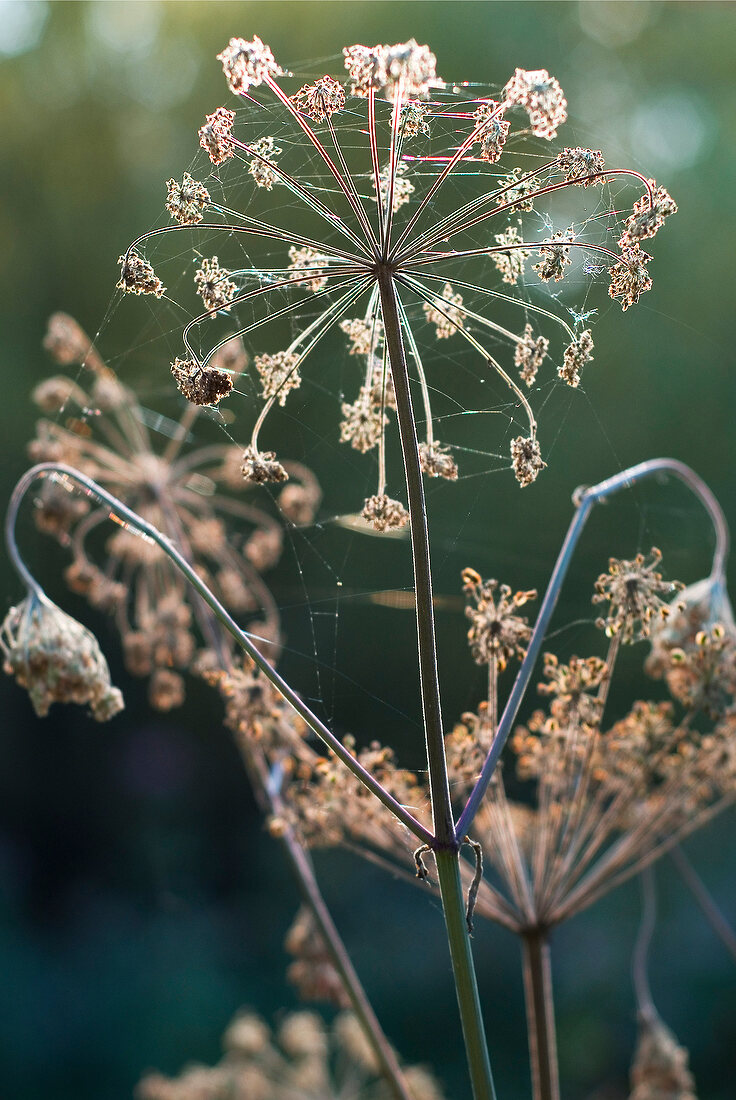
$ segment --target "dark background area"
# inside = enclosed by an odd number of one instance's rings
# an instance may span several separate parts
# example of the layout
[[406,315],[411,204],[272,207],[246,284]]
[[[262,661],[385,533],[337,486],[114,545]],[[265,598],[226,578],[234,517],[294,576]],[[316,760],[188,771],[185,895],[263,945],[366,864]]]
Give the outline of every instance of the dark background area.
[[[339,72],[343,45],[416,39],[435,50],[443,77],[504,83],[515,67],[546,68],[559,78],[571,106],[564,143],[591,145],[667,184],[681,209],[652,246],[654,289],[626,316],[597,288],[596,356],[580,393],[562,389],[539,418],[550,467],[523,495],[509,474],[430,487],[438,593],[458,598],[460,568],[469,564],[518,588],[543,587],[569,522],[571,490],[653,455],[669,454],[690,464],[708,481],[734,522],[733,182],[736,170],[735,10],[733,5],[690,3],[30,3],[0,2],[0,281],[0,360],[4,383],[2,496],[22,472],[35,417],[27,394],[51,369],[40,345],[49,313],[66,309],[94,334],[115,302],[116,258],[140,231],[160,221],[165,180],[190,166],[203,116],[228,99],[216,55],[232,35],[261,36],[285,66]],[[186,1060],[216,1060],[223,1027],[242,1004],[269,1016],[296,1003],[285,981],[282,942],[298,901],[278,846],[264,832],[215,696],[194,682],[185,709],[162,718],[149,712],[144,685],[125,676],[113,629],[63,592],[64,555],[23,523],[21,545],[55,599],[97,631],[128,707],[109,727],[99,727],[77,709],[62,708],[38,722],[24,694],[5,678],[0,684],[0,1092],[27,1100],[114,1100],[127,1096],[145,1067],[175,1072]],[[410,581],[405,543],[366,539],[328,522],[288,553],[272,584],[284,610],[289,647],[283,667],[298,688],[327,707],[339,730],[391,742],[410,766],[421,760],[410,613],[337,598],[336,577],[351,591],[403,587]],[[406,1060],[431,1062],[454,1100],[468,1095],[438,903],[341,853],[317,857],[325,893],[388,1033]],[[554,955],[563,1092],[570,1100],[623,1098],[635,1031],[629,960],[640,908],[636,883],[617,892],[555,934]],[[667,864],[659,869],[661,913],[652,958],[652,989],[661,1013],[690,1051],[700,1100],[728,1100],[736,1071],[733,963]],[[609,558],[661,546],[669,574],[690,583],[707,573],[713,538],[698,506],[677,486],[651,483],[601,508],[588,527],[554,621],[559,653],[600,652],[589,603],[590,586]],[[499,1100],[530,1095],[517,945],[504,931],[483,925],[474,939]],[[142,350],[120,360],[123,381],[139,380],[145,404],[172,413],[165,347],[140,345],[140,303],[125,301],[103,329],[102,354],[119,353],[130,341]],[[356,508],[371,475],[364,464],[282,421],[283,438],[301,441],[325,488],[324,519]],[[448,722],[481,698],[482,674],[467,660],[463,614],[450,608],[437,614]],[[736,834],[729,814],[685,846],[726,914],[736,915],[731,850]],[[340,613],[326,618],[317,652],[328,662],[338,633],[337,676],[326,686],[317,679],[309,611],[320,599]],[[642,686],[640,649],[623,661],[613,708],[620,714]],[[21,595],[16,578],[3,568],[3,612]]]

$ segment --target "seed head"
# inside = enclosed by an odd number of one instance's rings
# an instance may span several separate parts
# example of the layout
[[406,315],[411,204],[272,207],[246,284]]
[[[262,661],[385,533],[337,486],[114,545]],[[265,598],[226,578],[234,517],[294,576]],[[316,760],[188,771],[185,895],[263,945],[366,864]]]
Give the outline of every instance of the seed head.
[[171,371],[179,391],[193,404],[201,406],[217,405],[222,398],[228,396],[232,389],[232,377],[225,372],[208,366],[204,368],[194,360],[177,358],[171,365]]
[[437,339],[446,339],[452,336],[463,327],[464,314],[461,308],[463,304],[462,295],[454,293],[452,285],[448,282],[444,287],[442,293],[442,300],[434,304],[424,303],[423,308],[427,321],[435,325]]
[[619,247],[624,248],[635,245],[639,241],[646,238],[654,237],[664,223],[665,218],[677,212],[678,207],[665,188],[657,185],[655,180],[651,179],[647,182],[652,190],[651,200],[648,190],[634,205],[632,215],[627,219],[622,237],[619,241]]
[[335,80],[329,76],[324,76],[311,85],[305,85],[292,97],[292,101],[299,110],[315,121],[322,122],[328,119],[335,113],[343,109],[345,105],[345,95],[342,86]]
[[502,116],[506,105],[493,100],[484,101],[478,108],[473,115],[477,130],[477,139],[480,145],[480,158],[494,164],[500,159],[510,128],[510,123]]
[[629,644],[643,639],[649,636],[654,618],[666,619],[671,613],[671,607],[662,597],[681,590],[683,586],[678,582],[665,581],[658,569],[663,554],[656,548],[652,548],[649,562],[642,553],[630,561],[610,558],[608,574],[601,574],[595,584],[593,603],[610,602],[608,617],[597,619],[596,625],[610,637],[620,634],[622,642]]
[[234,156],[234,148],[232,138],[232,128],[235,117],[234,112],[221,107],[210,115],[206,115],[206,122],[200,129],[198,133],[201,147],[205,149],[214,165],[219,165]]
[[301,247],[291,246],[288,253],[290,262],[288,266],[289,270],[297,274],[316,269],[313,278],[300,284],[307,287],[315,293],[327,286],[328,278],[327,274],[322,274],[320,269],[329,267],[330,258],[308,247]]
[[0,647],[4,655],[4,670],[15,677],[19,685],[27,689],[36,714],[44,718],[53,702],[68,702],[90,705],[93,717],[98,721],[107,721],[124,708],[121,692],[111,685],[109,669],[93,634],[45,597],[30,594],[19,605],[10,609],[0,629]]
[[181,184],[173,179],[168,180],[166,208],[173,219],[180,225],[195,225],[202,221],[204,210],[210,201],[210,196],[208,191],[202,183],[195,181],[189,173],[184,173]]
[[510,446],[513,469],[515,476],[521,487],[526,487],[535,481],[540,471],[546,467],[546,463],[541,458],[541,451],[536,438],[518,436],[513,439]]
[[623,247],[620,261],[611,267],[609,272],[611,280],[609,294],[612,299],[621,299],[622,311],[626,311],[630,306],[638,302],[641,294],[651,289],[652,280],[645,265],[653,258],[636,243],[629,247]]
[[372,495],[366,500],[361,514],[364,520],[377,530],[381,532],[403,528],[409,521],[409,514],[402,504],[384,494]]
[[551,280],[558,281],[562,280],[565,274],[564,268],[572,263],[569,255],[571,250],[566,246],[572,239],[571,232],[557,231],[552,237],[547,239],[538,250],[542,259],[533,267],[542,281],[547,282]]
[[537,595],[535,590],[513,592],[509,585],[501,585],[494,579],[484,581],[475,570],[467,568],[462,572],[463,590],[474,606],[467,606],[464,613],[471,621],[471,627],[468,633],[468,641],[477,664],[495,663],[498,669],[502,671],[513,657],[523,658],[531,632],[527,618],[516,615],[517,610]]
[[252,446],[248,446],[243,452],[241,462],[241,470],[244,478],[257,484],[261,484],[274,482],[278,483],[288,480],[288,475],[285,469],[277,460],[274,452],[259,452]]
[[509,173],[498,180],[499,193],[496,199],[496,205],[501,206],[512,204],[515,212],[531,212],[534,208],[533,194],[542,186],[538,177],[530,177],[522,168],[517,166]]
[[237,95],[246,93],[251,86],[258,86],[267,78],[283,75],[283,69],[277,64],[269,47],[262,42],[258,36],[254,36],[253,41],[247,41],[241,38],[231,38],[228,45],[216,58],[222,62],[222,67],[231,91]]
[[523,278],[525,261],[531,254],[531,250],[516,246],[522,244],[518,229],[514,226],[510,226],[501,233],[495,235],[496,243],[501,246],[509,246],[508,251],[501,251],[492,253],[493,262],[503,278],[503,282],[515,286],[519,278]]
[[558,81],[545,70],[526,71],[518,68],[503,90],[507,103],[524,107],[528,113],[532,131],[535,135],[550,140],[556,136],[557,128],[567,120],[567,102]]
[[388,420],[379,403],[374,401],[373,387],[363,386],[358,398],[354,404],[342,403],[342,420],[340,426],[340,442],[350,442],[353,448],[364,453],[374,448],[379,442],[383,428]]
[[605,165],[602,151],[578,147],[572,148],[566,147],[557,156],[557,169],[563,174],[566,181],[587,187],[595,183],[603,183],[603,178],[600,174],[604,169]]
[[427,120],[428,110],[424,104],[417,100],[410,100],[402,105],[399,123],[400,133],[404,140],[411,140],[420,134],[430,136],[430,127]]
[[351,342],[349,353],[353,355],[369,355],[383,340],[383,323],[379,319],[368,321],[356,318],[340,321],[340,329],[347,335]]
[[432,443],[424,442],[419,444],[419,452],[421,469],[430,477],[441,477],[451,481],[457,480],[458,470],[456,462],[448,447],[434,440]]
[[520,371],[521,377],[528,387],[533,386],[538,370],[547,354],[549,346],[549,340],[541,336],[535,337],[531,324],[527,323],[521,340],[517,343],[514,358],[515,364]]
[[256,185],[270,191],[274,185],[280,182],[279,174],[271,167],[282,153],[282,149],[276,146],[274,138],[270,136],[265,136],[252,143],[250,147],[252,152],[258,154],[249,163],[249,173],[253,178]]
[[262,388],[262,394],[264,398],[278,397],[279,404],[283,406],[289,393],[301,385],[301,377],[297,368],[298,356],[292,352],[282,351],[271,354],[256,356],[255,364],[261,378]]
[[166,289],[160,279],[156,277],[152,265],[137,254],[136,250],[131,250],[129,254],[120,256],[117,261],[121,266],[120,281],[115,285],[125,293],[142,294],[152,294],[157,298],[161,298]]
[[[390,164],[385,165],[379,175],[379,191],[381,200],[385,204],[387,199],[392,179],[393,179],[392,206],[392,212],[395,213],[408,201],[415,190],[413,183],[406,177],[409,170],[407,165],[403,162],[398,164],[392,174],[390,170]],[[373,179],[373,189],[376,190],[375,179]]]
[[210,259],[204,258],[200,266],[195,273],[194,280],[199,294],[207,311],[217,311],[226,310],[237,292],[237,285],[230,277],[230,271],[220,266],[216,255]]
[[558,376],[572,387],[578,387],[580,380],[580,371],[585,363],[593,359],[592,352],[594,346],[590,330],[583,330],[565,350],[563,365],[558,368]]
[[654,1012],[640,1015],[638,1042],[631,1070],[631,1092],[628,1100],[696,1100],[694,1079],[688,1067],[688,1051],[678,1044],[674,1035]]

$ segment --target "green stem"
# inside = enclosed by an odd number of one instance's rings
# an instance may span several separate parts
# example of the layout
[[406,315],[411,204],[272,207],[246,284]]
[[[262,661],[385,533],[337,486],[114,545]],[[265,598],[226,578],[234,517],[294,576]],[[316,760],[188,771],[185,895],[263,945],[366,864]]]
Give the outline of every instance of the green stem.
[[548,934],[545,929],[533,928],[524,931],[521,936],[523,957],[523,968],[530,1062],[534,1100],[560,1100],[559,1077],[557,1058],[551,967]]
[[435,854],[441,896],[458,1003],[474,1100],[496,1100],[483,1023],[476,978],[466,921],[458,853],[439,849]]

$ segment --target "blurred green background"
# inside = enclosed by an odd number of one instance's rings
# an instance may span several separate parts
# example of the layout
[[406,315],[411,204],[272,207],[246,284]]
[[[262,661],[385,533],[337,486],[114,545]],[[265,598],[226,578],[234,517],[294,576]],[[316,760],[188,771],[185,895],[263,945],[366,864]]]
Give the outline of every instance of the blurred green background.
[[[22,471],[35,417],[27,394],[51,369],[40,345],[49,312],[66,309],[95,334],[115,297],[116,258],[132,238],[161,218],[164,181],[189,167],[203,115],[228,100],[216,54],[232,35],[262,36],[284,66],[339,71],[343,45],[417,38],[435,50],[443,77],[504,83],[515,67],[550,69],[562,83],[571,108],[563,142],[603,148],[609,163],[628,163],[668,185],[681,210],[654,243],[654,289],[625,318],[599,287],[595,363],[588,368],[584,392],[556,391],[541,420],[550,468],[522,497],[510,474],[431,488],[438,592],[456,597],[464,564],[518,587],[543,587],[569,520],[571,491],[649,456],[668,453],[691,464],[710,484],[735,522],[734,496],[733,181],[736,176],[735,7],[729,4],[476,2],[52,3],[1,0],[0,5],[0,280],[0,355],[4,385],[2,496]],[[241,1004],[269,1015],[296,1002],[284,979],[282,940],[298,903],[277,845],[264,834],[216,700],[195,684],[186,710],[162,718],[148,711],[144,686],[126,678],[113,630],[65,595],[60,577],[66,557],[22,525],[23,546],[54,596],[97,629],[128,703],[125,714],[105,729],[66,707],[40,723],[10,680],[0,682],[0,1092],[26,1100],[113,1100],[127,1096],[146,1066],[173,1072],[189,1059],[214,1060],[224,1024]],[[290,650],[284,666],[298,688],[329,710],[340,729],[395,742],[409,765],[421,760],[410,613],[336,600],[335,576],[354,589],[396,588],[409,583],[405,544],[379,544],[328,524],[297,549],[279,572]],[[437,903],[341,855],[324,855],[317,860],[325,891],[390,1037],[406,1059],[431,1062],[454,1100],[468,1095]],[[634,1004],[627,970],[640,907],[634,883],[559,931],[553,940],[563,1092],[570,1100],[623,1098],[634,1033]],[[689,1049],[701,1100],[732,1098],[736,1059],[733,964],[668,865],[660,869],[661,914],[652,958],[652,985],[661,1013]],[[713,541],[700,509],[677,487],[653,484],[614,500],[591,521],[554,622],[563,655],[600,645],[591,628],[590,588],[608,557],[660,545],[670,574],[692,583],[706,572]],[[530,1095],[516,944],[501,930],[483,926],[474,937],[499,1100]],[[479,701],[483,679],[466,658],[463,615],[450,610],[438,616],[447,721]],[[736,833],[728,816],[686,846],[726,914],[736,915],[730,846]],[[331,448],[312,447],[309,459],[325,486],[324,517],[354,508],[355,477],[368,479],[367,464],[335,465]],[[311,621],[296,567],[330,609],[316,651],[329,663],[339,622],[338,676],[327,694],[317,679]],[[131,362],[151,407],[172,412],[163,350],[153,345]],[[138,342],[141,313],[127,300],[115,316],[111,340]],[[639,654],[625,665],[613,707],[621,710],[638,690]],[[3,569],[3,611],[20,597],[17,580]]]

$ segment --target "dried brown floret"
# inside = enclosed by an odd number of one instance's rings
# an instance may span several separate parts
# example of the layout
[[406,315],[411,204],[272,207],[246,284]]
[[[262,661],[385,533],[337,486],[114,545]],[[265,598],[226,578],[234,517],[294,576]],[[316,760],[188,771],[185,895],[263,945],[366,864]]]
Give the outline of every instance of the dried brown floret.
[[206,406],[216,405],[224,397],[228,396],[232,389],[232,377],[224,371],[209,366],[203,367],[194,360],[177,358],[171,365],[171,373],[181,393],[195,405]]
[[458,474],[457,464],[448,446],[435,441],[419,443],[420,466],[423,472],[432,477],[441,477],[452,481],[457,480]]
[[670,650],[666,676],[668,687],[674,697],[688,708],[701,710],[711,719],[718,719],[733,705],[736,692],[736,639],[722,624],[715,624],[708,629],[699,631],[688,648],[674,648]]
[[279,183],[281,178],[278,172],[272,167],[282,152],[281,148],[276,145],[273,136],[264,136],[251,144],[249,148],[252,154],[255,154],[249,165],[249,172],[257,186],[271,190],[275,184]]
[[476,664],[494,663],[499,670],[504,670],[509,660],[515,657],[523,658],[532,631],[527,619],[516,614],[517,610],[537,595],[535,590],[513,592],[509,585],[501,585],[494,579],[484,581],[475,570],[467,568],[462,571],[463,590],[474,605],[466,607],[465,614],[471,621],[468,639]]
[[514,210],[520,212],[531,212],[534,208],[534,202],[533,195],[541,186],[538,178],[534,177],[527,178],[528,174],[522,168],[517,166],[509,173],[497,181],[499,192],[496,198],[496,204],[501,207],[513,203]]
[[28,691],[35,713],[41,717],[46,716],[53,702],[70,702],[90,706],[93,717],[98,721],[107,721],[124,708],[121,692],[111,685],[109,669],[93,634],[45,597],[30,594],[18,605],[10,609],[0,629],[0,647],[4,656],[4,670]]
[[121,265],[120,279],[116,285],[117,288],[127,293],[132,293],[137,295],[146,294],[152,294],[158,298],[162,297],[166,289],[159,278],[155,274],[152,265],[137,254],[132,248],[128,253],[119,257],[117,262]]
[[655,179],[651,179],[647,182],[652,191],[651,198],[648,190],[634,205],[632,215],[626,220],[623,234],[619,242],[619,247],[624,248],[635,244],[640,240],[653,237],[664,223],[665,218],[677,212],[678,207],[665,188],[657,185]]
[[321,500],[321,492],[316,484],[291,484],[285,487],[279,495],[278,503],[282,513],[287,520],[296,525],[308,525],[313,522]]
[[291,246],[289,250],[289,261],[288,270],[298,275],[314,271],[314,277],[299,284],[307,287],[315,293],[327,286],[328,276],[324,271],[330,267],[331,258],[308,247]]
[[[393,174],[392,212],[396,213],[401,206],[408,202],[416,187],[406,177],[409,170],[405,163],[401,162],[395,168]],[[382,203],[386,203],[388,196],[392,177],[390,164],[386,164],[379,174],[379,192]],[[372,181],[373,190],[376,189],[375,177]]]
[[603,172],[605,165],[602,151],[578,147],[572,148],[566,147],[557,156],[556,168],[564,175],[566,181],[587,187],[595,183],[602,183],[604,178],[599,174]]
[[221,107],[206,117],[206,122],[200,129],[198,133],[201,147],[205,149],[209,156],[212,163],[219,166],[234,155],[232,128],[235,117],[234,112]]
[[437,339],[445,339],[454,335],[458,330],[462,328],[465,314],[461,308],[463,304],[462,295],[454,293],[452,285],[448,282],[444,286],[440,300],[435,300],[423,303],[423,311],[428,322],[435,325]]
[[369,355],[383,341],[383,323],[379,318],[368,320],[356,318],[341,321],[339,327],[348,337],[351,342],[349,353],[353,355]]
[[524,107],[528,113],[532,131],[536,135],[550,140],[556,136],[557,128],[567,120],[567,102],[558,81],[545,70],[526,71],[518,68],[503,90],[508,105],[518,105]]
[[519,278],[523,277],[525,261],[531,253],[531,249],[521,247],[523,242],[516,227],[510,226],[501,233],[494,235],[497,245],[508,247],[508,251],[500,251],[491,253],[494,264],[503,277],[503,282],[515,286]]
[[513,439],[510,446],[512,462],[515,476],[521,487],[526,487],[535,481],[540,471],[546,467],[546,463],[541,458],[541,451],[536,438],[518,436]]
[[250,42],[238,37],[231,38],[227,47],[216,57],[220,61],[230,89],[236,95],[243,94],[252,86],[257,86],[267,79],[283,75],[283,69],[277,64],[269,47],[262,42],[257,35]]
[[538,370],[547,354],[549,346],[549,340],[541,336],[534,336],[531,324],[527,323],[522,337],[516,345],[514,360],[516,367],[520,370],[521,377],[528,387],[533,386]]
[[571,231],[566,232],[558,231],[537,248],[542,259],[533,267],[541,280],[546,282],[551,280],[558,281],[563,279],[565,266],[569,266],[572,262],[569,256],[571,250],[567,246],[572,239]]
[[87,334],[73,317],[63,312],[55,312],[49,317],[47,331],[43,341],[43,348],[61,365],[81,364],[98,373],[105,373],[106,369]]
[[206,310],[211,311],[222,311],[227,310],[237,291],[237,285],[230,277],[230,271],[224,267],[220,267],[217,255],[210,258],[203,258],[200,266],[195,273],[194,281],[197,288],[197,292],[201,297]]
[[656,548],[652,548],[649,561],[640,553],[632,561],[610,558],[608,573],[600,575],[595,584],[594,604],[608,600],[610,605],[607,617],[598,619],[595,624],[605,631],[609,638],[619,634],[623,643],[630,644],[649,636],[654,618],[666,619],[673,609],[662,597],[681,590],[683,586],[678,582],[665,581],[657,570],[663,554]]
[[368,47],[357,45],[344,49],[345,66],[351,79],[351,94],[365,98],[371,90],[383,90],[387,99],[394,100],[401,85],[403,95],[410,99],[426,99],[431,88],[444,86],[442,81],[436,77],[436,58],[426,46],[421,46],[412,39],[403,44]]
[[424,104],[417,100],[410,100],[402,105],[400,113],[399,131],[404,140],[410,140],[421,134],[425,136],[430,136],[430,127],[427,120],[428,110]]
[[608,674],[606,662],[597,657],[582,659],[572,656],[568,664],[560,664],[556,656],[548,652],[544,656],[544,672],[547,682],[538,684],[540,694],[553,696],[550,711],[554,719],[561,724],[578,723],[591,727],[598,725],[602,711],[602,702],[593,692],[601,686]]
[[379,90],[382,86],[383,47],[379,45],[371,48],[357,44],[351,47],[343,49],[345,65],[351,80],[350,92],[353,96],[366,98],[371,90]]
[[202,183],[193,179],[189,173],[184,173],[181,183],[172,178],[167,181],[167,193],[166,209],[174,220],[181,225],[195,225],[202,221],[204,210],[210,201],[210,196],[208,191]]
[[274,482],[283,482],[289,479],[285,469],[277,460],[274,452],[259,452],[252,446],[247,446],[244,451],[241,458],[241,471],[246,480],[259,484]]
[[622,311],[626,311],[630,306],[638,302],[641,294],[651,289],[652,280],[645,265],[653,258],[643,251],[638,243],[630,247],[624,247],[619,261],[608,270],[611,280],[609,294],[612,299],[621,299]]
[[301,377],[298,370],[299,357],[295,353],[286,351],[281,351],[275,353],[256,356],[255,364],[260,376],[262,385],[262,394],[264,398],[278,397],[279,404],[283,406],[290,392],[301,385]]
[[243,556],[261,573],[273,567],[280,559],[283,547],[283,532],[280,526],[275,524],[272,526],[257,528],[246,541],[243,548]]
[[674,1035],[654,1012],[640,1014],[638,1040],[634,1059],[631,1069],[631,1092],[628,1100],[696,1100],[694,1077],[688,1067],[688,1051],[678,1044]]
[[477,131],[476,138],[480,145],[480,158],[494,164],[500,159],[510,128],[510,123],[502,116],[507,104],[501,104],[493,100],[482,102],[473,115]]
[[383,428],[387,422],[387,418],[380,405],[373,400],[373,392],[371,386],[363,386],[358,398],[353,404],[342,403],[342,420],[340,424],[340,442],[350,442],[353,448],[364,453],[376,446],[380,439]]
[[183,705],[185,698],[185,684],[181,675],[166,668],[158,668],[154,672],[149,683],[148,696],[151,706],[158,711],[167,712]]
[[400,502],[392,499],[385,494],[381,494],[372,496],[366,500],[361,514],[364,520],[377,530],[381,532],[403,528],[409,521],[409,514]]
[[324,76],[311,85],[305,85],[292,97],[292,102],[297,108],[315,121],[320,122],[327,120],[335,113],[343,109],[345,105],[345,95],[342,86],[335,80],[329,76]]
[[572,387],[578,387],[580,380],[580,372],[585,363],[593,359],[592,352],[594,346],[590,330],[583,330],[565,350],[563,365],[558,368],[558,376]]
[[284,946],[286,951],[295,958],[287,970],[287,978],[296,988],[302,999],[332,1004],[346,1009],[350,1003],[344,984],[334,968],[322,937],[309,910],[302,906],[287,933]]

